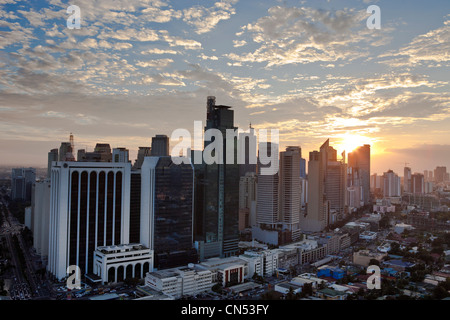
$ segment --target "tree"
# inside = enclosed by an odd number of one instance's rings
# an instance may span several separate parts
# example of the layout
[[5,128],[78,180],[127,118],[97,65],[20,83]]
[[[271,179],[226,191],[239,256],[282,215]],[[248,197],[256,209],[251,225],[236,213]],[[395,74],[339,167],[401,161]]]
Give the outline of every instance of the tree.
[[380,262],[376,259],[370,259],[369,264],[369,265],[373,265],[380,266]]
[[311,283],[306,283],[303,285],[302,292],[307,296],[308,296],[313,294],[313,290],[312,285]]

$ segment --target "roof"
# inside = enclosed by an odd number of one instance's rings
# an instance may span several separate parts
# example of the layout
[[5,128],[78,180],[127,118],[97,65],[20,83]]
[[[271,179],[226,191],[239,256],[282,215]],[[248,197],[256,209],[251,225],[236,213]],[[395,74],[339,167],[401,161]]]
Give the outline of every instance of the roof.
[[330,288],[325,288],[317,291],[325,295],[330,296],[341,296],[346,294],[346,293],[342,291],[338,291]]

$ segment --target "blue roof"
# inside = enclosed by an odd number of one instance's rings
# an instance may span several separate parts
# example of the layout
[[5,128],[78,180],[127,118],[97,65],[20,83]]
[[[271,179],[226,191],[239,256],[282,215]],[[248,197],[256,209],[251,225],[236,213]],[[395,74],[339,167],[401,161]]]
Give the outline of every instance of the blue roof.
[[411,267],[415,265],[414,263],[404,261],[400,260],[390,260],[383,262],[388,265],[394,265],[404,267]]

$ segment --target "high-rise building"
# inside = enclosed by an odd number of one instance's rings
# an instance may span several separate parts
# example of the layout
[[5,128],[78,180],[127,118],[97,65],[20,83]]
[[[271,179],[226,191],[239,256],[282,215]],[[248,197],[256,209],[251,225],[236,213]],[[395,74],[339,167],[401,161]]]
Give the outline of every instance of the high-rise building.
[[291,146],[286,148],[286,151],[280,153],[280,158],[279,175],[280,179],[279,186],[279,217],[284,229],[288,230],[291,234],[293,242],[299,240],[301,233],[299,225],[301,202],[300,164],[301,154],[300,147],[293,147]]
[[438,166],[434,171],[434,178],[436,183],[444,182],[446,177],[447,172],[447,168],[444,166]]
[[416,173],[411,176],[411,193],[417,194],[421,194],[425,193],[425,184],[424,175],[419,173]]
[[165,157],[146,157],[141,169],[141,196],[140,243],[154,250],[155,262],[155,268],[162,269],[176,267],[198,262],[198,257],[193,245],[193,208],[194,174],[193,167],[189,160],[183,164],[175,164],[171,156]]
[[48,154],[48,161],[47,178],[50,178],[51,174],[51,168],[52,164],[54,161],[58,161],[58,149],[52,149]]
[[51,178],[49,244],[48,269],[58,280],[67,276],[67,268],[71,265],[77,265],[83,274],[93,273],[94,259],[93,254],[97,247],[125,244],[129,244],[130,230],[130,179],[131,163],[81,162],[56,162],[52,168]]
[[240,160],[239,158],[239,163],[240,177],[244,177],[248,173],[257,173],[256,155],[257,151],[256,149],[257,147],[256,136],[254,132],[254,128],[252,128],[250,123],[249,132],[245,132],[239,133],[239,144],[240,150],[238,151],[242,153]]
[[[230,106],[215,105],[215,97],[207,97],[207,119],[205,129],[204,154],[203,158],[223,157],[222,161],[215,161],[211,164],[205,162],[201,165],[196,165],[196,192],[203,197],[195,197],[200,203],[195,203],[195,240],[201,259],[216,256],[225,257],[234,255],[238,253],[239,231],[239,165],[237,161],[237,138],[232,142],[227,142],[226,130],[238,130],[234,125],[234,112]],[[211,141],[207,135],[212,132],[208,129],[215,129],[220,131],[222,135],[220,143],[215,140]],[[234,154],[234,160],[231,164],[226,153]]]
[[404,170],[403,185],[403,189],[405,193],[409,193],[413,192],[412,179],[411,167],[405,167]]
[[[278,223],[279,219],[279,170],[272,175],[262,174],[261,170],[269,165],[258,162],[258,177],[257,192],[256,223],[259,225],[267,225],[267,227],[272,228]],[[274,153],[278,155],[278,144],[267,142],[263,142],[259,144],[259,152],[265,152],[269,157]]]
[[388,171],[384,173],[383,178],[384,185],[383,189],[383,193],[384,197],[400,197],[401,195],[401,181],[399,176],[391,170],[388,170]]
[[30,202],[32,198],[32,186],[36,180],[36,170],[33,168],[13,168],[11,178],[11,200],[19,200],[23,201]]
[[71,143],[69,142],[62,142],[59,151],[59,161],[75,161],[74,154],[73,156],[73,151],[74,151]]
[[164,135],[156,135],[156,136],[152,138],[151,155],[152,156],[160,157],[169,156],[169,140],[168,136]]
[[370,198],[370,145],[366,144],[357,148],[348,154],[348,167],[353,168],[353,172],[359,171],[358,176],[360,177],[363,194],[363,199],[364,205],[369,204]]
[[111,148],[109,144],[101,143],[97,143],[94,150],[95,153],[99,153],[102,162],[111,162],[112,160],[112,155]]
[[32,202],[32,225],[31,229],[33,236],[33,246],[43,261],[46,261],[48,256],[49,242],[49,227],[50,199],[51,189],[50,178],[45,180],[38,181],[33,185]]
[[252,226],[256,225],[256,212],[257,190],[257,177],[256,173],[252,172],[247,172],[244,177],[240,177],[239,192],[239,230],[243,230]]
[[306,171],[306,159],[302,158],[300,158],[300,176],[302,179],[306,179],[307,178]]
[[325,192],[325,180],[327,167],[329,146],[329,139],[321,146],[320,151],[310,151],[308,165],[308,191],[306,216],[301,215],[300,226],[303,231],[312,232],[318,232],[327,227],[329,215],[329,203],[326,199]]
[[145,157],[147,157],[151,156],[151,147],[139,147],[137,158],[133,166],[133,170],[137,170],[140,169],[144,161]]
[[333,148],[329,146],[328,158],[325,177],[325,193],[326,199],[329,203],[329,208],[331,212],[337,215],[344,214],[346,206],[347,186],[347,167],[345,163],[345,156],[343,153],[343,159],[338,161],[337,156],[337,151]]
[[113,149],[112,158],[112,162],[129,162],[129,150],[125,148],[115,148]]

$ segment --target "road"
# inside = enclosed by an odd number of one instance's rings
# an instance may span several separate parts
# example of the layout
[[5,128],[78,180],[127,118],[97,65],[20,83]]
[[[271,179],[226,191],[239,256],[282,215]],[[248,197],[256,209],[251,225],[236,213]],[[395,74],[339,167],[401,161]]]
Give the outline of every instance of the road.
[[[35,297],[40,297],[49,294],[40,286],[40,281],[36,276],[29,249],[26,245],[21,233],[24,227],[23,225],[19,223],[15,217],[13,217],[2,194],[0,204],[4,206],[6,213],[2,227],[0,230],[0,235],[6,238],[8,249],[11,254],[11,261],[14,268],[14,275],[10,292],[12,300],[26,300]],[[18,255],[18,250],[22,251],[24,258],[25,266],[22,265]],[[17,243],[19,247],[17,248],[13,240],[13,236],[17,237]]]

